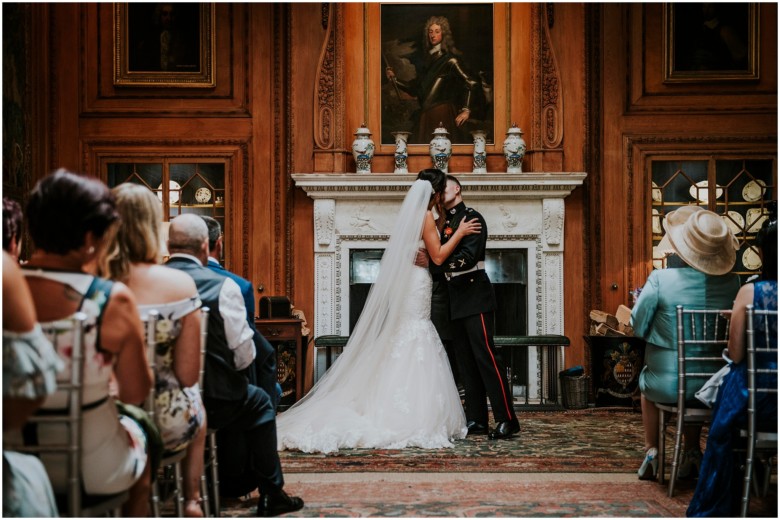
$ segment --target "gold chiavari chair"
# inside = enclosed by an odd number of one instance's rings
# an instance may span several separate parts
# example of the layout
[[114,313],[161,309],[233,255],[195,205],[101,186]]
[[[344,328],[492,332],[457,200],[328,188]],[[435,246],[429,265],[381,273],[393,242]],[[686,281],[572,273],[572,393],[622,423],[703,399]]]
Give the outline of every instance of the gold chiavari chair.
[[728,343],[728,333],[731,310],[690,310],[677,305],[677,317],[678,387],[678,397],[676,405],[658,404],[659,414],[658,481],[663,484],[665,467],[665,438],[668,419],[672,414],[676,414],[676,423],[674,452],[667,496],[673,497],[682,453],[682,436],[685,425],[694,424],[704,424],[710,420],[712,411],[708,408],[690,407],[686,397],[686,388],[700,388],[716,372],[726,364],[721,353]]
[[129,495],[127,491],[110,495],[86,495],[83,490],[82,481],[83,383],[85,368],[84,341],[86,314],[78,312],[72,318],[41,324],[44,334],[55,344],[62,335],[72,335],[72,349],[70,373],[66,378],[58,378],[57,392],[65,392],[67,407],[61,410],[44,409],[39,411],[29,419],[26,428],[33,431],[40,425],[62,425],[64,434],[61,442],[41,445],[7,440],[6,447],[15,451],[34,454],[43,458],[49,473],[53,464],[64,464],[67,481],[65,494],[56,494],[57,503],[61,516],[78,517],[119,516],[121,507],[127,500]]

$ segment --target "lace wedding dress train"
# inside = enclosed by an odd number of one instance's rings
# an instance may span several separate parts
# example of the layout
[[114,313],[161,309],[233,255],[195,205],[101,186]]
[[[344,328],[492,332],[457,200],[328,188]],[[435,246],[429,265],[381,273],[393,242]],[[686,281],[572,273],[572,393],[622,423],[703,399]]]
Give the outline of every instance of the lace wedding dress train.
[[465,417],[446,353],[430,318],[431,279],[426,269],[416,267],[414,281],[415,292],[409,296],[400,328],[390,336],[357,352],[360,359],[348,360],[349,351],[345,349],[332,368],[336,369],[338,363],[351,361],[358,372],[338,380],[330,379],[331,386],[339,385],[326,392],[316,392],[300,405],[280,414],[277,420],[278,449],[295,449],[306,452],[328,453],[348,448],[375,448],[398,449],[412,447],[431,448],[452,447],[451,439],[462,439],[466,436]]

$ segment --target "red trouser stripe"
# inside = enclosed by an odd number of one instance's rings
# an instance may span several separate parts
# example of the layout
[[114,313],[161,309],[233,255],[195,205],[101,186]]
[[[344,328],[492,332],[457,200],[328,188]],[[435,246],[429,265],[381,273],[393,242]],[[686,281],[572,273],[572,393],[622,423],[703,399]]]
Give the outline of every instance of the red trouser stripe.
[[483,333],[487,352],[488,352],[493,363],[494,368],[497,374],[502,393],[504,400],[508,418],[511,420],[512,415],[510,411],[506,393],[506,389],[504,384],[502,382],[501,375],[496,363],[494,356],[489,344],[488,334],[487,334],[485,321],[484,316],[481,312],[480,316],[482,323]]

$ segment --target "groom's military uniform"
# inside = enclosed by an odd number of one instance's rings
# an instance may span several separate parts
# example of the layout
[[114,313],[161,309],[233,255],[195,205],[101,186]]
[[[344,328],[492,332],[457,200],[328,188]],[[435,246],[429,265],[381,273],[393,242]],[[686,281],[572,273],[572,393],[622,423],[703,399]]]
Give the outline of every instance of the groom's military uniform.
[[[486,223],[481,214],[461,202],[446,212],[446,219],[441,238],[443,244],[448,241],[462,221],[477,218],[483,227],[480,233],[463,237],[453,253],[441,266],[447,281],[450,303],[450,317],[452,321],[452,338],[461,378],[465,388],[465,405],[467,422],[487,427],[488,415],[486,396],[490,401],[496,423],[510,423],[516,426],[517,420],[508,390],[505,364],[496,352],[493,339],[496,302],[494,290],[484,267],[485,253],[488,232]],[[518,430],[511,426],[512,433]],[[498,437],[509,437],[503,434]]]

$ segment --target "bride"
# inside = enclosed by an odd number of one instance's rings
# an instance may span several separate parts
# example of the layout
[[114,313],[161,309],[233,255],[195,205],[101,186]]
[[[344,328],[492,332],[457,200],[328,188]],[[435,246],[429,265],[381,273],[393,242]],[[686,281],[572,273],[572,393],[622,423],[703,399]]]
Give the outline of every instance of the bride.
[[370,291],[363,311],[342,353],[333,365],[305,397],[277,418],[278,449],[295,449],[305,452],[328,453],[351,448],[371,448],[398,449],[410,447],[431,448],[453,447],[451,440],[465,438],[467,431],[465,417],[445,350],[430,319],[431,278],[427,268],[415,265],[418,248],[424,247],[433,262],[442,264],[465,235],[478,233],[481,227],[477,220],[462,223],[445,246],[441,244],[432,209],[441,199],[447,181],[440,170],[422,170],[409,190],[398,213],[398,218],[381,261],[379,276]]

